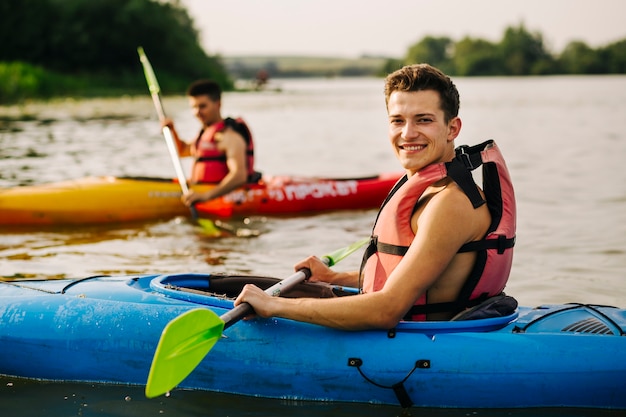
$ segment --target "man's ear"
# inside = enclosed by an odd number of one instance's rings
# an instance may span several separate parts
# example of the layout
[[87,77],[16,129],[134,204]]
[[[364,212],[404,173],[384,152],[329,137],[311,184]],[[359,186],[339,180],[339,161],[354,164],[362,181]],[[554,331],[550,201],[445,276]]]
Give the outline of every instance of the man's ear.
[[449,131],[448,136],[448,142],[454,141],[459,134],[461,130],[462,124],[460,117],[456,117],[449,121],[448,126]]

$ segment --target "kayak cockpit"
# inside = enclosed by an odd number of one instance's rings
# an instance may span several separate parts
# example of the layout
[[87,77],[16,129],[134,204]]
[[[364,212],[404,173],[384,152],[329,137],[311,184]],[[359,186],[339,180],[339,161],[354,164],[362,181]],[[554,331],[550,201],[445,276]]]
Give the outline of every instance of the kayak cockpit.
[[[216,274],[186,273],[182,274],[162,275],[153,278],[150,282],[150,289],[168,297],[210,306],[232,308],[234,300],[246,284],[251,283],[265,290],[280,281],[280,279],[270,277]],[[318,298],[326,298],[354,294],[354,292],[323,284],[303,282],[291,290],[280,295],[289,298],[309,297]]]
[[[280,280],[272,277],[188,273],[183,274],[161,275],[154,278],[150,281],[150,289],[167,297],[212,307],[232,309],[234,300],[246,284],[252,283],[265,290]],[[470,331],[477,331],[482,332],[500,329],[506,326],[517,318],[518,314],[516,309],[509,314],[497,317],[458,321],[434,321],[420,322],[402,321],[396,327],[396,331],[434,333],[444,333]],[[296,298],[302,297],[323,298],[346,296],[352,295],[357,293],[356,289],[337,287],[325,284],[304,282],[280,296]]]

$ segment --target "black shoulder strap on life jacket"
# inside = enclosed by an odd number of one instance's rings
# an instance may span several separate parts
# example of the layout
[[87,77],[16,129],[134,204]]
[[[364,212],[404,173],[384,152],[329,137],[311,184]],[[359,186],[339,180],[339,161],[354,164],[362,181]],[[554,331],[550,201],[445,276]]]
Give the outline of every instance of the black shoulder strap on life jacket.
[[230,117],[224,118],[224,123],[225,127],[229,127],[242,136],[247,144],[250,144],[251,138],[251,133],[246,125],[246,124],[240,122]]
[[472,176],[472,171],[482,165],[482,161],[480,153],[485,147],[488,142],[471,147],[466,145],[460,146],[455,150],[456,154],[455,158],[451,161],[446,163],[447,173],[450,178],[457,184],[466,195],[472,204],[474,208],[478,208],[487,202],[482,197],[478,188]]
[[[252,135],[247,125],[247,124],[238,121],[228,116],[224,121],[225,127],[229,127],[241,135],[248,146],[248,149],[246,149],[246,156],[254,156],[254,147],[250,145],[252,139]],[[251,184],[255,184],[259,182],[262,178],[262,172],[254,171],[248,175],[247,179],[247,183]]]

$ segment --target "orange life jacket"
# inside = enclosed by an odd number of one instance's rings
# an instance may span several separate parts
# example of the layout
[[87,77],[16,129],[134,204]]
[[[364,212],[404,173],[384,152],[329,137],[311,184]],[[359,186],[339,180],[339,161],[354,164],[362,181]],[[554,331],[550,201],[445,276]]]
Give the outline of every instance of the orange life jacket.
[[[486,202],[491,215],[492,222],[484,239],[464,244],[457,252],[477,252],[476,262],[457,299],[451,302],[427,304],[428,293],[422,294],[404,319],[425,320],[427,313],[446,312],[456,313],[466,308],[476,305],[489,297],[501,293],[508,279],[511,270],[516,224],[516,210],[514,192],[508,171],[499,149],[493,140],[471,147],[463,146],[456,148],[456,157],[450,162],[431,165],[419,171],[409,179],[405,176],[396,184],[383,204],[376,220],[369,245],[365,252],[361,268],[364,292],[373,292],[381,289],[408,249],[415,236],[411,228],[411,219],[419,199],[428,186],[448,176],[456,182],[477,209]],[[483,165],[483,189],[486,201],[482,197],[470,171]]]

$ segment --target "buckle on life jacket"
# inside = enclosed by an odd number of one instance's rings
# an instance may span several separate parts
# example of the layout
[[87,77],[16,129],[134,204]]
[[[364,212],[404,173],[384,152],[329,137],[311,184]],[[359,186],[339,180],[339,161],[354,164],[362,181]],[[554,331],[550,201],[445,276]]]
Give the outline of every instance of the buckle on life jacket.
[[457,150],[457,157],[459,160],[463,162],[467,169],[472,170],[474,170],[478,166],[474,166],[471,160],[470,155],[467,151],[470,147],[467,145],[462,145],[458,147],[457,146],[456,152]]

